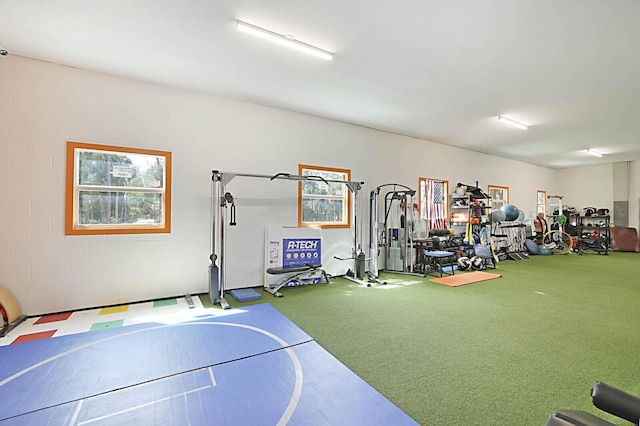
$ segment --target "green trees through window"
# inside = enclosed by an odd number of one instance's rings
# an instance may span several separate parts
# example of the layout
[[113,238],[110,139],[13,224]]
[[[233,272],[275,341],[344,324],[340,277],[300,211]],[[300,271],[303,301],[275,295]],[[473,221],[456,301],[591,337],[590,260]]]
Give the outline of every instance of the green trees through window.
[[169,232],[170,202],[170,169],[171,153],[119,147],[112,147],[69,142],[67,156],[67,234],[98,233]]
[[304,176],[317,176],[318,180],[307,180],[300,182],[299,197],[299,226],[314,226],[326,228],[333,227],[350,227],[350,200],[349,191],[346,185],[338,182],[327,182],[331,181],[350,181],[350,171],[345,169],[339,169],[305,165],[299,165],[299,175]]

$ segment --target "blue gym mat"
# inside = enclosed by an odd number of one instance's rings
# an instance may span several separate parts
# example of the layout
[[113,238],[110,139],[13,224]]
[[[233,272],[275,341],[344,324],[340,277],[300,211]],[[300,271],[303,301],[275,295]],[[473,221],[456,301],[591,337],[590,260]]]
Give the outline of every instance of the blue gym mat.
[[0,425],[169,424],[207,425],[212,424],[307,424],[383,424],[406,425],[416,423],[327,352],[294,324],[269,304],[261,304],[249,307],[215,312],[219,314],[184,323],[168,325],[153,323],[77,334],[0,347]]
[[262,296],[252,288],[248,288],[246,289],[239,289],[231,290],[230,292],[232,296],[236,301],[241,302],[245,302],[249,301],[258,300],[262,298]]

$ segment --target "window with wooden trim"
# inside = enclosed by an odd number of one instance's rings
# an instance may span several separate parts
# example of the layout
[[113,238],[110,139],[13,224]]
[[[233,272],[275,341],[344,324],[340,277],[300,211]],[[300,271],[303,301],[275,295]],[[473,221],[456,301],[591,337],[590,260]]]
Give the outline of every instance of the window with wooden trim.
[[428,220],[429,229],[444,229],[448,228],[448,181],[439,179],[425,178],[419,177],[420,218]]
[[67,142],[65,235],[131,234],[169,233],[171,229],[171,152],[115,146],[92,144],[81,142]]
[[317,176],[318,179],[300,181],[298,197],[298,226],[303,227],[336,228],[350,228],[351,200],[350,192],[346,184],[342,184],[338,182],[326,182],[330,181],[350,181],[351,170],[307,165],[299,165],[298,174],[302,176]]
[[538,190],[537,193],[537,207],[536,212],[546,214],[546,199],[547,201],[546,191],[542,190]]
[[503,206],[509,204],[509,187],[505,186],[493,185],[488,185],[488,194],[491,199],[491,209],[494,210],[499,209]]

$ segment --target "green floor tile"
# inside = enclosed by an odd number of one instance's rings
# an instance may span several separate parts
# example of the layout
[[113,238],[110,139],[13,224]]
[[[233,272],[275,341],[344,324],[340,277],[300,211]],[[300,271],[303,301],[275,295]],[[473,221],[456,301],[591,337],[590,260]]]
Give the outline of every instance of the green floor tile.
[[91,326],[90,331],[94,331],[99,330],[110,328],[115,328],[122,327],[124,322],[124,319],[120,319],[122,320],[117,320],[105,322],[96,323]]
[[155,308],[165,306],[175,305],[178,303],[177,300],[178,299],[165,299],[161,300],[157,300],[153,302],[153,307]]

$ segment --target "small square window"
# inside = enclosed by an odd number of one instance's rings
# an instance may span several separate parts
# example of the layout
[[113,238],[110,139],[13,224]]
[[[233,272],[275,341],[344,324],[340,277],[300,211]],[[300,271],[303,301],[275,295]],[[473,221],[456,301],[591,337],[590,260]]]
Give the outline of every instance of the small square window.
[[[299,182],[299,201],[298,224],[301,227],[339,228],[350,228],[351,201],[350,192],[346,184],[350,179],[350,170],[306,165],[299,165],[299,176],[318,176],[317,180],[307,180]],[[344,184],[331,181],[346,181]]]

